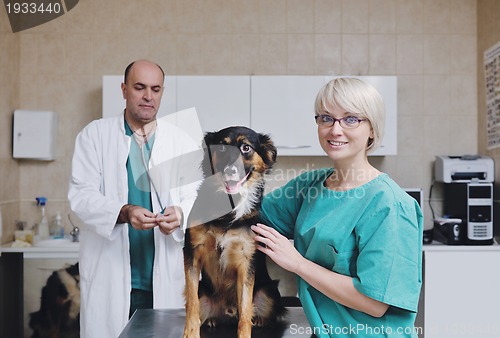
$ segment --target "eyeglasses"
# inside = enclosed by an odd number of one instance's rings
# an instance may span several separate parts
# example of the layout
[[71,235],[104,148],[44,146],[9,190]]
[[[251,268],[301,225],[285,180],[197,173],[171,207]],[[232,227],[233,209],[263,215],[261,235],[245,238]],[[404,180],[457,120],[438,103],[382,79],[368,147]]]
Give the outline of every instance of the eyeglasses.
[[367,119],[362,119],[355,116],[348,116],[338,119],[326,114],[322,115],[316,115],[315,120],[318,125],[322,127],[332,127],[338,120],[340,127],[347,129],[353,129],[358,127],[361,122]]

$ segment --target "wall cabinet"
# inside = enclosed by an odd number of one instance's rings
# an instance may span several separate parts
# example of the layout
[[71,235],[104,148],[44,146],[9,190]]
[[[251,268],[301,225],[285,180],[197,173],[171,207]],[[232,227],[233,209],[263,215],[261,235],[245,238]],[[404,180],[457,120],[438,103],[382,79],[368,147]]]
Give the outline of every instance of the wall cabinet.
[[177,76],[177,111],[186,109],[191,107],[195,107],[199,118],[201,127],[204,132],[219,130],[229,126],[250,126],[250,76]]
[[325,155],[319,144],[317,134],[317,126],[314,120],[314,104],[317,93],[325,85],[325,78],[320,76],[253,76],[251,86],[252,90],[251,95],[251,122],[252,128],[266,134],[270,134],[278,150],[278,155]]
[[[313,119],[315,98],[320,88],[334,77],[324,76],[166,76],[164,95],[159,112],[160,117],[195,106],[203,132],[219,130],[229,126],[238,125],[247,126],[259,132],[270,134],[278,149],[278,154],[282,156],[323,156],[324,154],[317,139],[317,127]],[[397,78],[393,76],[360,76],[359,78],[375,86],[383,96],[386,107],[386,131],[382,146],[371,155],[397,155]],[[109,116],[122,112],[125,104],[121,92],[120,85],[122,81],[122,76],[103,76],[103,116]]]

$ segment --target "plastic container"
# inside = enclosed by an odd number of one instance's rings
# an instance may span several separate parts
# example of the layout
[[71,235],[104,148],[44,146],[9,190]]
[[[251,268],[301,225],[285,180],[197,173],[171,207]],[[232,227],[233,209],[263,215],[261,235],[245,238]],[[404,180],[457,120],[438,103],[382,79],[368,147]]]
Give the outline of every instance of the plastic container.
[[62,223],[62,217],[61,212],[58,211],[52,223],[51,228],[51,236],[53,236],[53,238],[64,238],[64,227]]
[[37,206],[41,207],[41,211],[42,215],[40,223],[38,225],[38,237],[40,240],[49,238],[49,226],[45,212],[45,207],[47,199],[44,197],[38,197],[36,198],[37,202]]

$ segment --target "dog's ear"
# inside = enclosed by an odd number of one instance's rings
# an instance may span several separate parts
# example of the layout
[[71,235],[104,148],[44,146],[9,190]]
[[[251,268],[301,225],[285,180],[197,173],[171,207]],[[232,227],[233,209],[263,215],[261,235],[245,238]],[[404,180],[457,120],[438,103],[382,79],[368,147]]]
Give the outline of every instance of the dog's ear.
[[203,161],[202,162],[202,170],[205,176],[213,175],[214,171],[212,161],[212,156],[211,152],[210,145],[213,145],[215,140],[215,132],[207,132],[204,136],[204,142],[203,147],[205,152]]
[[263,151],[263,159],[266,164],[270,167],[276,162],[277,152],[277,150],[269,135],[265,134],[259,134],[259,140],[261,147]]
[[215,133],[213,132],[206,132],[204,136],[205,145],[209,146],[207,145],[213,144],[214,140],[214,137]]

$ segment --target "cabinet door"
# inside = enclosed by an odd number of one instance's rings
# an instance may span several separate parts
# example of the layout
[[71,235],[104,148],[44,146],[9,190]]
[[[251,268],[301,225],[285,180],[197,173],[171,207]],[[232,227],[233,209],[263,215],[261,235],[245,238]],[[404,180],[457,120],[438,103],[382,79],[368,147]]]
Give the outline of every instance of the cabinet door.
[[424,281],[425,285],[424,326],[425,338],[449,338],[462,337],[466,338],[475,337],[487,338],[500,337],[499,309],[500,297],[498,290],[500,283],[500,272],[498,265],[500,254],[500,250],[475,250],[470,249],[461,251],[425,251],[425,272]]
[[250,126],[250,76],[177,76],[177,111],[183,110],[195,106],[200,122],[203,132],[219,130],[229,126]]
[[[323,85],[335,77],[313,76],[252,76],[251,112],[251,126],[256,130],[270,134],[278,148],[278,155],[305,156],[309,155],[316,156],[326,155],[318,143],[317,127],[313,119],[314,113],[314,104],[317,93]],[[383,98],[386,110],[385,133],[381,146],[369,155],[397,155],[397,78],[393,76],[359,76],[358,78],[374,86],[380,93]]]
[[270,134],[278,150],[278,156],[289,155],[325,155],[318,142],[317,129],[314,119],[314,104],[317,93],[325,83],[325,77],[321,76],[253,76],[251,80],[252,85],[251,106],[251,126],[256,131]]

